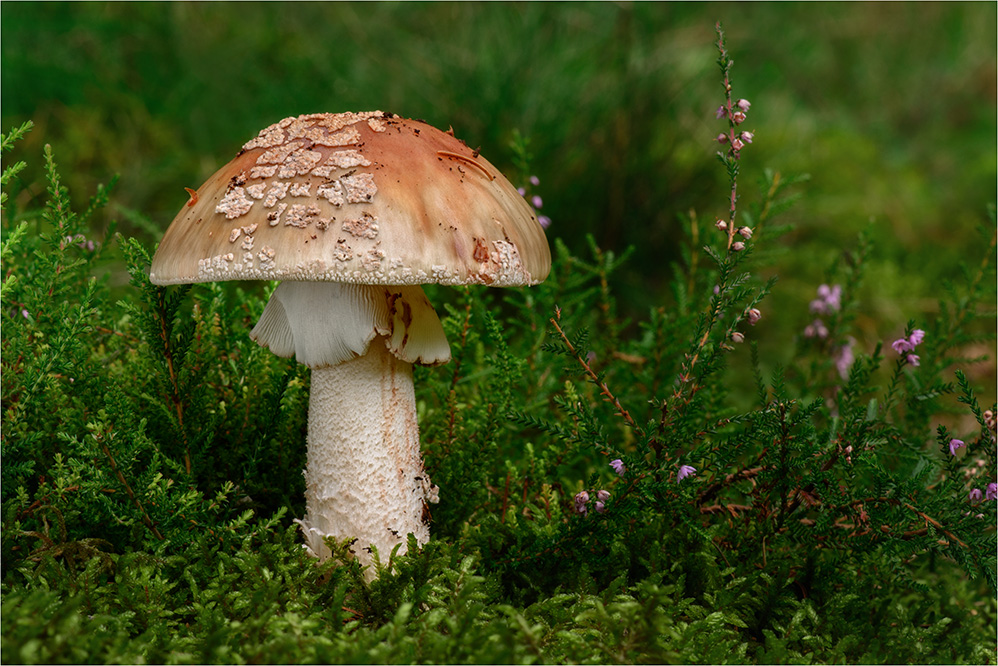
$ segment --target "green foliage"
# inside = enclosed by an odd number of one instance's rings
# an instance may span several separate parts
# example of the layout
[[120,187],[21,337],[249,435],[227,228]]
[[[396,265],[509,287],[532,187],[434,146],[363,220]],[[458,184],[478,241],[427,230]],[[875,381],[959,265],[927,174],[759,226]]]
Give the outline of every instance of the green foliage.
[[[765,172],[758,197],[736,213],[754,231],[744,250],[733,249],[735,210],[723,234],[691,212],[681,217],[683,234],[666,300],[633,322],[620,315],[621,272],[632,255],[603,249],[591,235],[580,253],[554,238],[552,274],[530,290],[432,289],[454,357],[449,366],[415,370],[422,448],[443,501],[432,509],[433,540],[421,548],[411,536],[407,554],[375,553],[375,579],[368,582],[345,542],[329,541],[334,560],[319,565],[304,552],[294,517],[302,514],[308,375],[304,367],[274,356],[247,338],[268,294],[237,285],[152,286],[146,277],[151,253],[141,241],[119,235],[108,245],[88,240],[88,220],[110,200],[111,186],[100,188],[82,214],[74,210],[50,148],[44,150],[47,202],[42,210],[4,211],[2,249],[2,533],[2,661],[13,663],[858,663],[981,663],[995,660],[995,502],[969,495],[996,479],[994,404],[971,370],[982,354],[994,363],[995,221],[982,225],[982,256],[969,258],[963,279],[951,281],[936,316],[913,311],[904,338],[922,329],[918,366],[892,348],[892,322],[868,319],[863,287],[878,246],[866,232],[829,267],[825,283],[841,287],[839,303],[821,313],[824,335],[804,333],[817,315],[803,302],[780,314],[767,306],[780,287],[768,270],[789,227],[775,218],[796,200],[806,179]],[[758,341],[776,317],[792,321],[792,363],[770,367]],[[115,302],[104,268],[114,260],[128,267],[129,295]],[[529,173],[530,143],[518,136],[513,150],[524,174]],[[732,202],[744,175],[726,153]],[[878,345],[857,343],[859,325],[877,327]],[[12,189],[22,162],[4,163],[3,186]],[[30,127],[26,124],[1,139],[5,156]],[[966,445],[951,455],[954,437]],[[696,472],[679,479],[683,464]]]

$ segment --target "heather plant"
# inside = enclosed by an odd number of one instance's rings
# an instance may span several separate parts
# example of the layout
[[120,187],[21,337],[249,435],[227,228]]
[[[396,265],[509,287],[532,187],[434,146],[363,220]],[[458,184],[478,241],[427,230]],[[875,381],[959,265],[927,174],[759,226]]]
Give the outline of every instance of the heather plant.
[[[328,541],[335,559],[320,565],[305,554],[294,518],[302,514],[308,374],[292,360],[278,358],[248,339],[272,288],[217,284],[160,288],[148,283],[150,247],[109,230],[98,243],[87,226],[113,196],[113,182],[100,189],[84,212],[73,211],[51,148],[44,149],[48,202],[43,210],[18,210],[6,196],[23,164],[5,160],[30,124],[4,135],[2,283],[2,658],[4,662],[321,663],[559,663],[994,662],[995,656],[995,409],[965,371],[983,343],[994,363],[995,219],[981,223],[982,251],[950,285],[935,315],[914,311],[906,324],[874,318],[882,343],[865,349],[855,328],[866,307],[859,296],[874,242],[863,234],[830,266],[812,301],[778,313],[767,304],[780,283],[767,270],[788,230],[779,215],[800,199],[807,177],[763,171],[757,193],[745,194],[744,159],[766,138],[751,129],[766,103],[738,89],[719,25],[720,107],[705,111],[728,185],[715,212],[680,216],[683,243],[666,296],[638,322],[619,317],[617,274],[629,257],[588,241],[588,252],[578,257],[556,238],[562,219],[551,222],[554,265],[547,282],[526,290],[427,289],[440,314],[454,357],[447,367],[415,370],[422,447],[442,501],[433,507],[433,539],[421,548],[410,538],[406,556],[375,553],[376,578],[369,582],[343,542]],[[770,367],[758,347],[778,318],[794,321],[793,363]],[[527,201],[540,213],[544,205],[526,137],[516,136],[511,147]],[[114,259],[128,265],[129,295],[114,302],[105,266]]]

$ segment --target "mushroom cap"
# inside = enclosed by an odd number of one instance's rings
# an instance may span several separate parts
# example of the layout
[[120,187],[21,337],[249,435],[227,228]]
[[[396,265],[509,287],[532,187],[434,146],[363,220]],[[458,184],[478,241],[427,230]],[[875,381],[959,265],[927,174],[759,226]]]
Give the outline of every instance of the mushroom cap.
[[197,190],[169,227],[153,258],[150,279],[158,285],[228,280],[333,281],[360,284],[399,285],[431,283],[515,286],[536,284],[545,279],[550,269],[550,251],[543,231],[530,207],[500,171],[461,141],[423,122],[379,112],[314,114],[285,119],[265,129]]

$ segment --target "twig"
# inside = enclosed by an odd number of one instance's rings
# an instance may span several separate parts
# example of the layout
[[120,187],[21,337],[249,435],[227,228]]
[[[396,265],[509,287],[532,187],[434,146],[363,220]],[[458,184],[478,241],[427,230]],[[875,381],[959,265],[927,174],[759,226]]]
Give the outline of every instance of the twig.
[[642,431],[631,416],[609,389],[606,384],[600,380],[598,376],[570,341],[558,323],[561,312],[556,306],[555,310],[556,316],[549,320],[552,324],[573,356],[580,364],[593,382],[600,390],[605,399],[613,405],[618,415],[622,417],[629,426],[641,437]]
[[163,540],[164,538],[155,525],[147,512],[131,488],[120,469],[119,469],[113,456],[104,440],[104,433],[97,432],[93,436],[100,445],[102,450],[110,462],[112,470],[116,475],[121,484],[123,485],[128,495],[142,514],[143,521],[157,539]]

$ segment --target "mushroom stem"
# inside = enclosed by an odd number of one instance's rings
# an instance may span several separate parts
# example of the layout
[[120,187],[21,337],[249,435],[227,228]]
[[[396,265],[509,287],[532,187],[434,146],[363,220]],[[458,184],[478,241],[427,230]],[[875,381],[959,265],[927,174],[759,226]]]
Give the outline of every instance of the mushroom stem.
[[301,523],[309,550],[322,560],[332,556],[322,537],[358,538],[352,549],[364,566],[372,563],[369,545],[377,547],[380,561],[386,564],[394,546],[401,544],[400,554],[405,552],[407,533],[412,533],[421,545],[430,537],[424,502],[436,500],[436,488],[430,485],[420,455],[417,418],[411,364],[395,357],[386,347],[383,338],[377,338],[364,355],[338,365],[312,370],[309,411],[306,481],[306,514]]

